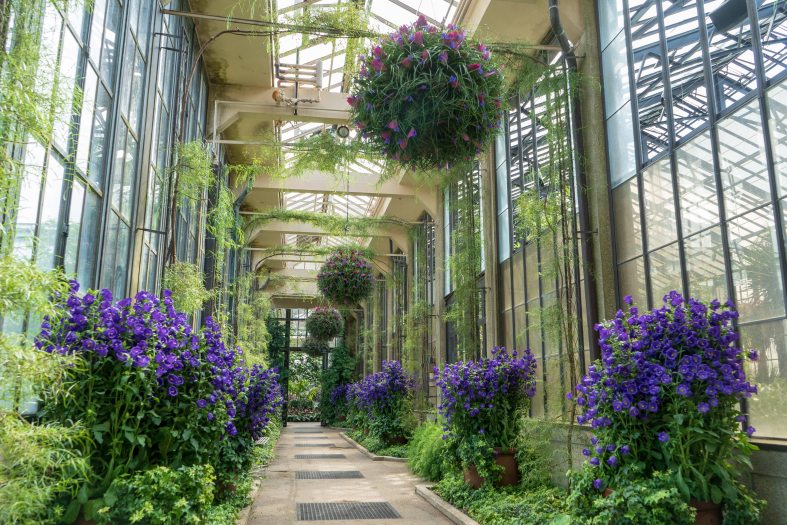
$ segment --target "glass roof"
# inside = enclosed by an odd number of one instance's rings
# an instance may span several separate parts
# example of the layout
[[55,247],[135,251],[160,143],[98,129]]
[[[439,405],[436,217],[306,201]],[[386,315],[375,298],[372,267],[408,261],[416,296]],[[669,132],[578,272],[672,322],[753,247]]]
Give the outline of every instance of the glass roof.
[[[277,63],[308,65],[315,65],[321,60],[323,67],[323,90],[334,92],[348,92],[350,76],[345,74],[347,39],[323,40],[301,34],[289,34],[279,37]],[[458,6],[459,0],[360,0],[370,17],[370,29],[376,32],[385,33],[416,20],[419,14],[423,14],[430,22],[439,26],[450,22]],[[359,217],[376,215],[386,200],[378,196],[350,195],[335,193],[303,193],[283,191],[281,202],[285,209]],[[327,132],[331,127],[321,123],[289,121],[282,123],[280,129],[282,142],[287,143],[321,132]],[[306,6],[312,10],[335,6],[349,0],[278,0],[279,20],[284,22]],[[291,234],[283,237],[287,245],[307,243],[324,246],[336,246],[359,240],[350,238]],[[352,173],[377,178],[382,171],[382,163],[359,159],[347,168]],[[292,263],[294,267],[305,269],[314,263]],[[293,156],[285,152],[285,163]],[[339,180],[345,174],[335,174]],[[367,240],[360,243],[369,244]]]

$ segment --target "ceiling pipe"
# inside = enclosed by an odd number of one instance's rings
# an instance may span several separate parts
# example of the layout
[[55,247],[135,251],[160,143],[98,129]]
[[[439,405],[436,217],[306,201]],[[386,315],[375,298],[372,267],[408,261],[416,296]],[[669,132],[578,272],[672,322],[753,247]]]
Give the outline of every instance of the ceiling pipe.
[[[587,316],[585,328],[588,332],[590,360],[593,361],[600,358],[600,350],[597,339],[594,335],[593,328],[594,324],[600,321],[597,300],[597,284],[595,272],[595,260],[587,194],[588,183],[583,165],[584,153],[584,145],[582,133],[582,122],[578,91],[572,90],[569,94],[571,98],[572,111],[570,130],[575,148],[574,167],[576,184],[577,212],[579,223],[579,235],[584,284],[583,290],[585,294],[587,307]],[[560,44],[566,64],[570,74],[575,74],[578,70],[577,58],[574,49],[565,32],[560,17],[558,0],[549,0],[549,17],[552,30]],[[577,310],[581,310],[581,302],[578,303]]]

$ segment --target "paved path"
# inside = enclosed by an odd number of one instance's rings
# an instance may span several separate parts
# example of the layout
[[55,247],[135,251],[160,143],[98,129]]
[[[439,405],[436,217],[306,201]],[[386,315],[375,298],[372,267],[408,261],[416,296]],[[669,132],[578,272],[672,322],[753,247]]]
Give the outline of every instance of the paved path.
[[[420,480],[409,471],[405,463],[372,461],[346,442],[336,430],[325,428],[313,423],[290,423],[283,431],[275,451],[276,457],[269,467],[252,506],[247,525],[283,525],[296,523],[303,525],[335,525],[339,523],[354,525],[417,525],[450,524],[441,514],[414,493],[414,487]],[[338,472],[343,479],[297,479],[309,476],[321,476],[329,472]],[[305,459],[295,457],[302,455],[327,455],[341,455],[345,457]],[[388,518],[372,518],[372,512],[386,514]],[[392,513],[401,517],[391,519]],[[332,514],[332,520],[323,519]]]

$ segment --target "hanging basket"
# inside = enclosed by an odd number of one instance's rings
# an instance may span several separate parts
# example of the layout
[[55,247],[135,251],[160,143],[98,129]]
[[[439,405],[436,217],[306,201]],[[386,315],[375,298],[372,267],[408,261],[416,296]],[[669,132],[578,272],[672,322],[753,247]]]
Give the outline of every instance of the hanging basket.
[[305,327],[310,337],[319,340],[327,341],[344,334],[344,319],[340,312],[334,308],[318,307],[312,310],[309,316],[306,320]]
[[357,250],[349,248],[339,248],[328,257],[318,273],[317,280],[318,287],[321,292],[328,300],[337,305],[348,306],[356,304],[370,295],[373,288],[373,269],[371,263]]
[[463,29],[450,24],[444,31],[430,25],[422,15],[414,24],[405,26],[381,39],[377,45],[360,57],[360,69],[354,80],[348,101],[352,108],[352,118],[367,142],[387,157],[409,169],[418,170],[446,169],[456,164],[472,160],[493,139],[500,127],[504,85],[499,69],[485,45],[468,40]]
[[307,354],[313,357],[318,357],[323,355],[323,353],[329,351],[329,347],[327,341],[321,340],[316,339],[312,337],[308,337],[303,340],[301,346],[301,350]]

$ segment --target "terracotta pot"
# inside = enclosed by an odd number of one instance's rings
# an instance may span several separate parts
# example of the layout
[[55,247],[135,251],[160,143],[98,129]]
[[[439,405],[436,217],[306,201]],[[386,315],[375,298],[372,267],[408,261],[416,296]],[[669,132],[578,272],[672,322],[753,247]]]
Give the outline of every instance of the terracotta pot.
[[[514,449],[503,450],[496,447],[495,452],[495,463],[503,468],[500,479],[495,484],[496,487],[515,485],[519,482],[519,474]],[[465,482],[475,489],[480,488],[484,481],[476,469],[475,465],[470,465],[463,472]]]
[[338,421],[342,422],[346,420],[346,416],[344,415],[341,415],[337,416],[337,421]]
[[695,525],[721,525],[723,520],[722,508],[720,504],[716,504],[712,502],[692,500],[688,503],[697,510],[695,521]]

